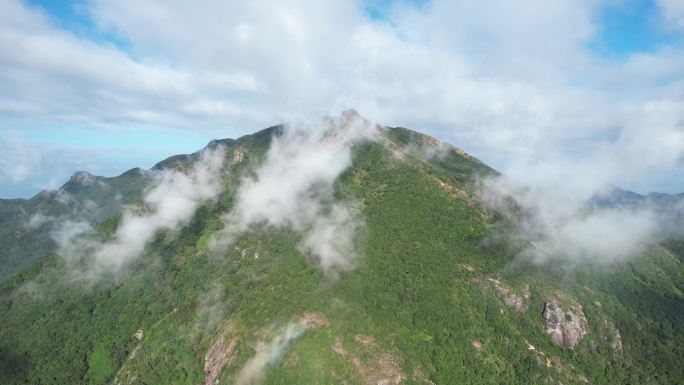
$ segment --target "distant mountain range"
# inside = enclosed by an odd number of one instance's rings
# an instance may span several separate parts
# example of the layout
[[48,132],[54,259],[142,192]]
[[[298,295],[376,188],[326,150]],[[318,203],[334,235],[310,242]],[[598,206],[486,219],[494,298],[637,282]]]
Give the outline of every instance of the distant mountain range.
[[616,186],[608,185],[605,190],[595,195],[590,201],[591,207],[637,207],[650,206],[655,208],[659,208],[663,210],[668,210],[680,206],[684,203],[684,193],[672,194],[654,192],[644,195],[622,189]]

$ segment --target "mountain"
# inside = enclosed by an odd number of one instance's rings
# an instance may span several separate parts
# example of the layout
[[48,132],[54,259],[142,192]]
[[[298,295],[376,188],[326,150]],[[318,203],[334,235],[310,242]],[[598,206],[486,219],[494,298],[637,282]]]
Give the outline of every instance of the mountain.
[[29,266],[39,258],[56,251],[57,244],[50,234],[56,221],[61,224],[65,221],[86,221],[90,223],[98,223],[119,211],[124,205],[134,203],[141,195],[144,189],[151,181],[149,175],[141,169],[132,169],[117,177],[109,178],[94,176],[84,171],[76,172],[62,187],[55,191],[45,190],[30,199],[0,199],[0,237],[3,247],[0,251],[0,281]]
[[533,244],[517,235],[515,218],[526,215],[512,200],[515,216],[483,203],[481,180],[500,174],[458,148],[405,128],[373,126],[352,111],[300,130],[292,126],[275,126],[241,138],[216,141],[194,154],[171,157],[148,171],[134,170],[110,179],[77,172],[58,192],[46,192],[28,200],[1,201],[3,281],[0,286],[0,382],[4,384],[624,384],[679,384],[684,377],[684,242],[676,237],[657,241],[633,257],[606,264],[587,262],[573,268],[523,259],[521,252]]
[[594,195],[590,202],[590,206],[595,207],[626,207],[630,208],[647,207],[653,208],[663,213],[670,212],[684,205],[684,193],[672,194],[653,192],[644,195],[622,189],[616,186],[609,185],[602,191]]

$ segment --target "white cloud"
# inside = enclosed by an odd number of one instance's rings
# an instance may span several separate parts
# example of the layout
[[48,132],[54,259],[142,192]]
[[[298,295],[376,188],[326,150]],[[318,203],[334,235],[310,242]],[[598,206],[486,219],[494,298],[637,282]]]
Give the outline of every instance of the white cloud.
[[0,180],[7,178],[15,182],[22,181],[36,172],[43,157],[41,152],[34,146],[28,145],[15,134],[8,141],[0,141],[0,151],[4,154],[0,160]]
[[[535,234],[544,228],[544,254],[559,254],[571,245],[578,254],[623,255],[625,245],[633,249],[650,239],[652,220],[649,213],[602,212],[589,215],[582,211],[587,200],[607,182],[646,189],[651,176],[681,169],[684,145],[684,46],[674,43],[619,59],[602,57],[589,48],[602,27],[600,13],[606,7],[620,3],[612,0],[533,0],[522,3],[503,0],[434,0],[419,8],[401,2],[389,7],[384,20],[371,21],[363,12],[364,2],[340,0],[317,2],[255,0],[247,2],[96,0],[87,3],[97,27],[128,42],[128,50],[78,37],[54,26],[46,16],[16,0],[0,2],[0,114],[19,120],[23,126],[74,122],[109,128],[128,125],[213,130],[229,137],[278,122],[336,113],[354,107],[377,122],[414,128],[459,145],[532,189],[524,195],[536,215],[528,230]],[[355,257],[351,244],[359,222],[353,205],[332,204],[332,183],[348,164],[351,139],[321,144],[325,130],[316,124],[296,125],[275,141],[263,167],[241,187],[235,212],[226,218],[224,237],[230,241],[254,223],[292,227],[302,233],[301,250],[315,257],[327,273],[351,268]],[[196,200],[181,198],[179,216],[168,219],[162,211],[143,215],[128,212],[114,243],[98,252],[99,258],[117,265],[119,247],[125,256],[138,254],[156,230],[132,231],[143,224],[157,230],[166,224],[183,223]],[[20,181],[44,166],[42,153],[18,147],[0,156],[0,175],[7,180]],[[657,0],[664,24],[681,37],[684,11],[681,0]],[[598,242],[586,240],[611,221],[621,225],[605,228]],[[166,204],[152,194],[152,204]]]
[[[79,149],[71,147],[32,142],[23,137],[19,131],[11,131],[3,138],[0,134],[0,180],[10,191],[15,190],[10,186],[17,186],[16,191],[10,194],[19,196],[28,194],[27,190],[35,192],[35,189],[54,189],[65,182],[74,171],[88,167],[94,167],[97,172],[102,165],[96,152],[88,149]],[[21,183],[28,184],[31,188],[22,188]]]
[[[599,191],[592,185],[568,186],[563,182],[550,183],[549,179],[542,179],[531,185],[524,186],[506,177],[496,177],[483,180],[481,187],[484,202],[492,209],[505,213],[515,224],[515,231],[512,235],[528,245],[521,255],[530,258],[535,262],[563,262],[571,266],[583,263],[609,263],[626,259],[637,255],[670,231],[670,224],[647,204],[630,207],[589,207],[589,200]],[[523,210],[522,214],[511,206],[506,197],[512,197]]]
[[[71,219],[59,218],[51,218],[52,226],[50,232],[50,236],[57,244],[59,248],[58,252],[63,255],[72,255],[75,253],[80,251],[78,248],[88,235],[92,234],[93,230],[90,224],[84,221],[76,221]],[[32,217],[30,223],[33,224],[35,217]]]
[[680,28],[684,28],[684,3],[678,0],[655,0],[664,15],[666,20],[676,27]]
[[185,225],[191,220],[200,204],[214,199],[222,192],[221,172],[225,161],[224,148],[220,146],[213,149],[206,149],[200,154],[200,158],[187,169],[169,169],[159,172],[157,180],[144,196],[142,206],[131,206],[124,208],[120,222],[111,238],[104,241],[97,241],[93,238],[94,230],[89,223],[75,220],[69,216],[59,217],[47,217],[39,213],[31,218],[25,227],[32,229],[47,223],[51,225],[50,235],[58,244],[60,254],[69,262],[76,262],[73,279],[97,280],[103,274],[121,274],[126,265],[140,256],[159,231],[174,231]]
[[174,230],[188,223],[192,218],[198,206],[203,202],[216,198],[221,191],[221,182],[220,173],[225,160],[223,147],[218,147],[214,150],[207,150],[203,151],[199,160],[188,170],[164,170],[160,176],[159,183],[144,195],[144,208],[132,208],[125,210],[112,240],[98,246],[92,255],[94,265],[98,268],[116,271],[143,252],[145,247],[160,230]]
[[238,191],[234,210],[224,217],[225,228],[214,237],[213,249],[220,251],[233,242],[237,236],[248,230],[251,224],[261,224],[276,227],[288,226],[302,233],[301,250],[315,258],[325,273],[332,274],[352,268],[356,255],[353,245],[356,230],[362,225],[352,203],[336,202],[333,198],[333,184],[341,173],[351,165],[352,146],[362,140],[373,140],[377,134],[377,127],[352,112],[347,112],[339,118],[332,118],[321,121],[296,123],[286,126],[281,135],[274,137],[264,162],[252,177],[244,178]]
[[[223,129],[229,137],[283,120],[337,113],[344,108],[356,108],[374,121],[424,130],[441,139],[451,141],[516,177],[560,173],[564,164],[582,165],[598,172],[595,178],[637,186],[655,171],[681,166],[671,161],[684,152],[681,146],[684,50],[681,45],[662,46],[653,52],[633,54],[621,60],[603,58],[588,48],[601,29],[599,12],[614,1],[586,0],[528,1],[523,4],[503,0],[467,1],[435,0],[420,8],[401,3],[390,7],[385,20],[373,21],[363,14],[363,1],[277,2],[258,0],[244,3],[209,1],[134,1],[92,0],[89,7],[97,26],[122,38],[129,44],[131,54],[111,45],[84,40],[52,26],[46,18],[15,0],[2,2],[0,14],[0,81],[8,86],[0,90],[0,112],[38,121],[84,121],[97,125],[119,126],[127,123],[200,129]],[[681,24],[681,1],[659,0],[664,19],[675,26]],[[631,154],[640,150],[652,157],[643,163]],[[664,153],[654,150],[665,144]]]

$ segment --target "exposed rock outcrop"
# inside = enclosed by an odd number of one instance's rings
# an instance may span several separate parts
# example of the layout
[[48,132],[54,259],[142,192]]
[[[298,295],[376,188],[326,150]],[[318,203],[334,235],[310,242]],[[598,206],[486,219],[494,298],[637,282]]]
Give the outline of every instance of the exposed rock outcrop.
[[331,348],[332,351],[336,354],[344,357],[348,355],[348,353],[344,348],[340,339],[338,338]]
[[218,378],[222,369],[231,362],[237,343],[237,337],[231,335],[234,327],[230,323],[224,327],[219,336],[207,353],[205,357],[205,361],[204,370],[205,376],[204,385],[214,385],[218,383]]
[[483,349],[483,343],[478,340],[473,340],[471,344],[473,347],[477,352],[481,352]]
[[604,330],[601,337],[605,341],[609,343],[614,352],[614,357],[622,357],[623,353],[623,346],[621,333],[611,320],[604,318]]
[[237,148],[234,152],[233,158],[232,159],[232,163],[235,164],[240,162],[244,160],[246,153],[246,149],[241,146]]
[[364,350],[371,355],[370,358],[364,361],[357,357],[352,358],[352,363],[365,384],[370,385],[398,385],[403,383],[406,379],[397,361],[393,355],[388,352],[381,349],[376,343],[374,338],[370,336],[356,335],[355,341],[363,346]]
[[476,281],[481,287],[490,287],[494,288],[498,296],[504,301],[505,305],[521,313],[527,312],[526,300],[529,300],[532,296],[529,285],[525,285],[522,289],[516,289],[498,279],[490,278],[477,278]]
[[91,174],[85,171],[76,171],[71,177],[68,183],[78,184],[80,185],[84,185],[86,186],[92,184],[94,180],[94,176]]
[[326,316],[322,313],[318,312],[307,312],[302,315],[298,321],[299,326],[303,327],[305,329],[317,329],[321,327],[329,325],[329,321]]
[[[372,336],[362,335],[357,335],[353,338],[357,344],[357,348],[361,348],[364,353],[365,359],[355,356],[351,357],[351,363],[362,380],[364,384],[371,385],[400,385],[406,380],[407,376],[403,373],[397,360],[391,353],[381,348]],[[343,357],[347,357],[351,353],[344,348],[341,340],[338,338],[331,348],[334,353]],[[351,349],[353,351],[358,349]],[[427,383],[430,383],[428,379]]]
[[544,329],[551,338],[554,344],[572,349],[576,348],[582,339],[587,333],[587,321],[580,304],[570,298],[564,298],[562,307],[559,299],[555,297],[547,300],[544,304],[541,314],[545,321]]
[[470,204],[474,206],[475,202],[469,194],[464,190],[458,188],[431,175],[429,175],[428,178],[434,181],[440,188],[446,192],[452,197],[456,199],[461,199],[466,201]]

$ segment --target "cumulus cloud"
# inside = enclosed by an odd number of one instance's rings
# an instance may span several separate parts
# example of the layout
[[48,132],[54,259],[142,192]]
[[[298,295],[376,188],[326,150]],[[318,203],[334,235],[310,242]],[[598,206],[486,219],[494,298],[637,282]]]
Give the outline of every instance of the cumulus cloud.
[[267,369],[280,360],[291,342],[295,340],[302,335],[305,330],[303,327],[295,323],[290,323],[281,329],[271,342],[267,344],[261,343],[257,350],[256,354],[245,363],[238,373],[235,380],[235,385],[243,385],[258,384],[263,378]]
[[353,203],[336,202],[333,198],[333,185],[340,174],[351,165],[352,146],[360,141],[374,139],[377,134],[377,127],[351,111],[337,118],[291,124],[286,126],[280,135],[274,136],[265,160],[254,175],[243,180],[237,194],[235,207],[224,219],[225,228],[214,237],[212,248],[219,251],[233,242],[238,235],[248,230],[252,224],[279,227],[289,226],[302,234],[302,240],[299,246],[303,252],[314,257],[325,273],[332,274],[352,268],[356,255],[353,244],[356,231],[362,224]]
[[[33,123],[86,123],[92,126],[120,127],[123,123],[135,123],[139,125],[187,127],[201,125],[206,127],[207,118],[215,123],[214,117],[224,118],[243,115],[244,111],[228,99],[238,94],[260,92],[260,83],[247,73],[240,71],[231,72],[208,70],[187,71],[177,69],[168,62],[163,63],[157,60],[136,60],[128,53],[110,43],[100,43],[79,37],[55,27],[47,15],[16,0],[11,0],[0,3],[0,20],[3,26],[0,30],[0,79],[6,86],[0,92],[0,110],[7,116],[22,120],[30,115]],[[220,93],[219,99],[210,95]]]

